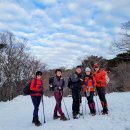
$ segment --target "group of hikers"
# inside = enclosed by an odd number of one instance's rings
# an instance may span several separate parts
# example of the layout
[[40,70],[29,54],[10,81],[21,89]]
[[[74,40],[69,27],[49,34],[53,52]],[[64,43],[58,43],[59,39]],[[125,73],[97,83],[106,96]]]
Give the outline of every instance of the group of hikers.
[[[94,100],[94,96],[95,94],[99,96],[103,110],[101,111],[102,115],[108,114],[108,106],[105,95],[105,88],[107,84],[106,77],[107,77],[107,73],[105,70],[101,69],[100,65],[96,63],[95,65],[94,63],[94,69],[93,73],[92,71],[88,66],[85,70],[85,73],[83,72],[81,66],[77,66],[74,73],[70,75],[69,79],[68,80],[68,86],[70,89],[72,93],[72,97],[73,101],[72,106],[72,110],[73,118],[76,119],[83,113],[80,113],[80,104],[82,101],[81,92],[83,92],[85,97],[86,97],[88,102],[88,106],[90,110],[90,114],[93,116],[97,115],[96,114],[96,106]],[[63,97],[63,90],[65,86],[65,81],[62,76],[62,70],[60,69],[56,69],[55,74],[55,76],[49,78],[49,85],[50,91],[53,91],[54,93],[54,97],[56,101],[56,105],[54,109],[53,119],[59,119],[64,121],[68,120],[67,119],[61,108],[61,104]],[[37,71],[36,73],[36,77],[33,79],[32,80],[30,86],[30,90],[32,91],[31,96],[32,102],[34,106],[33,118],[32,123],[33,123],[37,126],[41,126],[41,122],[39,120],[38,113],[39,107],[43,94],[44,91],[42,79],[42,73],[41,71]],[[57,114],[59,113],[60,115]]]

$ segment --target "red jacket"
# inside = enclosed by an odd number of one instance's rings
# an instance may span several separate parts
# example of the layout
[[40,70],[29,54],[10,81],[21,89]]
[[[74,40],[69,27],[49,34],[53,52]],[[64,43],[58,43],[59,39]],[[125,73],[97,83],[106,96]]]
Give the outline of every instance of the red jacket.
[[43,88],[43,84],[42,80],[38,79],[37,78],[35,83],[35,79],[32,79],[30,87],[30,90],[34,91],[32,92],[37,92],[35,94],[31,94],[31,96],[42,96],[42,94],[41,94],[39,89],[40,89],[41,86],[42,88],[42,92],[44,89]]
[[105,87],[107,85],[106,80],[106,74],[107,74],[105,70],[99,70],[97,73],[96,70],[93,74],[94,77],[96,81],[96,87]]
[[86,77],[84,78],[83,89],[84,92],[88,91],[93,92],[94,92],[94,87],[96,86],[96,82],[94,77],[92,75],[92,79],[88,77]]

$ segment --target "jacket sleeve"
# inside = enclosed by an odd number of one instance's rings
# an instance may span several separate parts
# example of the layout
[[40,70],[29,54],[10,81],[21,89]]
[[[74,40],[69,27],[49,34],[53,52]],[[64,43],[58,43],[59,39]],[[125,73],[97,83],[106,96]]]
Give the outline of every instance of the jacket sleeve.
[[30,87],[30,90],[37,92],[39,91],[36,87],[35,85],[34,87],[35,83],[35,79],[32,79]]
[[[80,79],[79,79],[81,85],[85,84],[84,83],[84,77],[82,74]],[[81,78],[83,81],[80,80]]]
[[79,77],[75,76],[75,74],[74,74],[70,76],[72,84],[73,83],[75,83],[80,82],[80,81]]
[[94,86],[95,88],[97,84],[96,81],[95,77],[93,75]]
[[106,73],[103,69],[101,77],[101,82],[102,84],[106,84]]

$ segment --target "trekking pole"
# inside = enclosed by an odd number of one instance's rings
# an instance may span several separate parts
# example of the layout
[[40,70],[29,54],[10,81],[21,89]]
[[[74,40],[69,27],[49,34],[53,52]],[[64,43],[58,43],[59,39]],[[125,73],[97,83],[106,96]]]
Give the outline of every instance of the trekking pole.
[[46,123],[45,114],[44,109],[44,105],[43,94],[42,97],[42,101],[43,111],[44,123]]
[[70,120],[70,116],[69,116],[68,112],[64,99],[62,92],[61,91],[62,98],[66,111],[68,118],[68,120]]
[[81,115],[80,110],[81,105],[80,101],[81,97],[79,92],[79,119]]
[[82,102],[82,108],[83,118],[84,120],[84,115],[83,108],[83,104]]
[[99,105],[98,104],[97,97],[96,95],[96,101],[98,110],[99,116],[100,114]]
[[83,120],[84,118],[83,106],[82,99],[82,94],[80,92],[79,97],[80,97],[79,101],[79,103],[81,99],[81,102],[82,112]]
[[98,92],[97,94],[97,89],[95,87],[96,97],[96,101],[98,110],[99,116],[100,114],[99,106],[98,103],[97,96]]
[[86,106],[87,104],[86,99],[86,95],[85,97],[85,116],[87,114],[87,110]]

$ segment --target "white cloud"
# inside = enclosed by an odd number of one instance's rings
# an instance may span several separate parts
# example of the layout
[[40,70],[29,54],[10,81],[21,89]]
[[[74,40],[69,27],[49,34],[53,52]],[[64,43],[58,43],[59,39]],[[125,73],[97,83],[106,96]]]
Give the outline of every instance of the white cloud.
[[103,11],[110,12],[112,10],[113,6],[111,2],[109,1],[98,1],[94,4],[97,6],[99,6],[97,7],[103,10]]
[[44,4],[48,4],[46,5],[50,4],[54,4],[58,1],[54,0],[38,0],[38,2],[40,2]]
[[113,27],[113,32],[116,32],[114,33],[119,34],[121,32],[121,28],[119,27],[115,27],[114,29]]
[[1,0],[0,5],[0,15],[1,13],[0,22],[0,31],[6,30],[14,32],[15,35],[19,37],[26,37],[29,41],[28,45],[31,49],[32,54],[36,56],[43,62],[47,63],[49,66],[49,68],[54,68],[62,66],[69,67],[75,66],[81,62],[77,59],[86,55],[94,55],[103,56],[107,58],[113,57],[109,53],[109,47],[111,44],[112,39],[114,39],[114,35],[120,31],[120,23],[125,22],[129,17],[129,8],[130,2],[127,0],[125,2],[122,0],[117,1],[113,0],[107,1],[109,0],[102,1],[96,0],[92,0],[92,3],[88,0],[75,0],[74,2],[69,0],[63,0],[59,2],[59,0],[39,0],[34,2],[30,0],[28,1],[21,1],[19,2],[14,0],[8,1]]
[[70,3],[68,4],[68,8],[70,11],[74,11],[78,9],[78,5],[75,3]]
[[87,22],[88,25],[91,26],[95,26],[96,24],[96,23],[93,19],[89,19]]
[[16,4],[7,2],[0,2],[0,16],[1,14],[0,20],[7,21],[12,21],[16,20],[14,21],[19,20],[17,21],[21,20],[25,20],[25,23],[26,21],[27,23],[30,18],[30,16],[23,8]]

